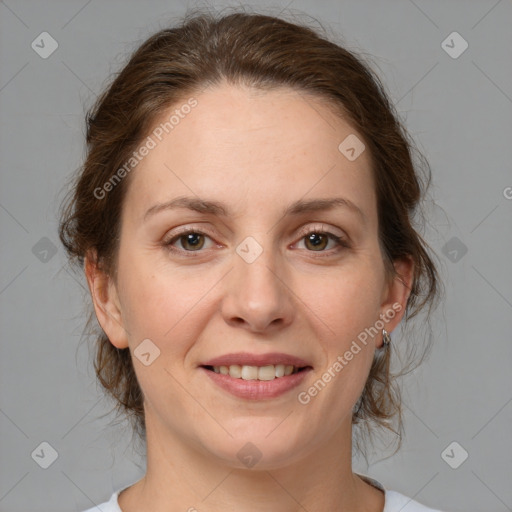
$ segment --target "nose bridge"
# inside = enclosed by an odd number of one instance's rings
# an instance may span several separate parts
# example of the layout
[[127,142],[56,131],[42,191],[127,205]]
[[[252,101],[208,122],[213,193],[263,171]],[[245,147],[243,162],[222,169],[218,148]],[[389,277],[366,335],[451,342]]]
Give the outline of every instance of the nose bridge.
[[239,324],[243,320],[247,327],[257,330],[262,330],[272,323],[287,324],[291,321],[292,307],[290,293],[284,283],[286,275],[279,275],[285,272],[279,253],[271,244],[271,235],[259,235],[259,241],[254,237],[248,235],[236,248],[233,257],[233,270],[230,274],[224,300],[223,311],[226,321],[230,322],[235,321]]
[[276,277],[276,268],[281,267],[277,260],[278,256],[277,252],[271,245],[271,236],[259,237],[261,243],[256,240],[256,238],[249,236],[242,241],[236,248],[235,268],[236,280],[240,283],[239,296],[245,295],[248,301],[255,304],[264,300],[268,304],[273,301],[277,301],[279,296],[282,292],[282,285]]

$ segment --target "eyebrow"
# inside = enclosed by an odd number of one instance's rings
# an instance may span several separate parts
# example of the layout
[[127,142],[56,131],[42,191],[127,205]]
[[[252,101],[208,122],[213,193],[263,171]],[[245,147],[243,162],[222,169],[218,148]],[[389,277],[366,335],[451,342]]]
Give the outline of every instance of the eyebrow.
[[[144,215],[143,221],[145,221],[150,217],[162,211],[172,210],[181,208],[187,209],[201,213],[212,214],[221,217],[230,217],[230,211],[228,207],[220,202],[203,199],[196,197],[190,197],[182,196],[166,202],[156,204],[149,208]],[[322,199],[300,200],[296,201],[282,211],[282,217],[289,216],[297,216],[301,214],[306,213],[332,210],[336,208],[343,207],[359,215],[363,221],[366,221],[366,217],[362,210],[353,202],[345,198],[336,197]]]

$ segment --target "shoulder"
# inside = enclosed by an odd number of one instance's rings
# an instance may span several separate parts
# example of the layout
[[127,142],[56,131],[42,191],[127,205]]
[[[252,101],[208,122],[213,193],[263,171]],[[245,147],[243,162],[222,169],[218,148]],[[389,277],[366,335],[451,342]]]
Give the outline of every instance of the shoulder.
[[433,509],[421,504],[414,500],[396,491],[386,490],[385,493],[385,507],[383,512],[442,512],[437,509]]
[[109,501],[97,505],[82,512],[122,512],[118,504],[118,495],[121,491],[115,491],[112,495]]
[[[427,507],[412,499],[396,491],[385,489],[385,503],[384,512],[443,512],[439,510]],[[88,509],[82,512],[122,512],[117,501],[120,490],[113,493],[109,501],[103,503]],[[383,486],[379,484],[380,489],[384,490]],[[372,479],[372,482],[379,483]]]
[[356,473],[359,477],[371,485],[384,492],[385,496],[385,503],[383,512],[442,512],[442,511],[430,508],[396,491],[386,489],[382,483],[371,477],[360,473]]

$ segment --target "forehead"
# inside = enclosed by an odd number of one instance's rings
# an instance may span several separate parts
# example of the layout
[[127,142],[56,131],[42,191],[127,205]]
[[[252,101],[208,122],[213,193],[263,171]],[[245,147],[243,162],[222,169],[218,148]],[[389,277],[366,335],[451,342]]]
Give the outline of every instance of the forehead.
[[[225,84],[209,89],[185,99],[169,108],[155,123],[149,135],[154,145],[134,169],[126,200],[133,215],[139,217],[155,202],[165,201],[181,195],[194,195],[213,198],[235,206],[250,203],[270,209],[273,204],[282,208],[283,203],[291,203],[299,197],[331,197],[339,191],[371,215],[375,200],[370,154],[365,150],[354,160],[348,159],[339,146],[346,140],[363,140],[347,120],[335,114],[325,101],[306,93],[284,88],[265,91]],[[195,105],[191,109],[183,105]]]

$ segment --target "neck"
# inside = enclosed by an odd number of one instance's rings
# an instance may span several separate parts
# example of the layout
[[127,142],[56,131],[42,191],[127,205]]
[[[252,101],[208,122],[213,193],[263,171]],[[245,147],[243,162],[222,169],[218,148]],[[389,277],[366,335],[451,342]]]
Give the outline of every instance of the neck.
[[361,511],[382,512],[384,505],[384,494],[362,480],[352,472],[351,421],[347,422],[336,434],[334,438],[321,443],[304,457],[271,467],[259,469],[257,465],[250,469],[239,469],[230,465],[228,461],[219,460],[192,443],[185,443],[151,418],[146,416],[147,458],[147,471],[144,477],[120,495],[118,501],[123,512],[131,512],[137,510],[151,510],[155,512],[174,510],[197,512],[205,510],[212,512],[232,510],[258,512],[273,510],[288,512],[308,511],[313,512],[328,510],[357,512]]

